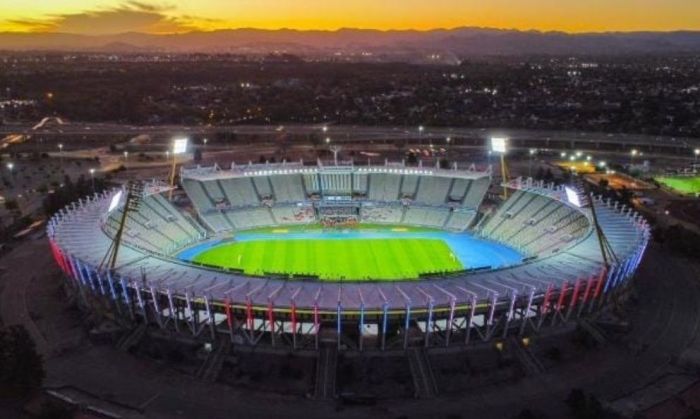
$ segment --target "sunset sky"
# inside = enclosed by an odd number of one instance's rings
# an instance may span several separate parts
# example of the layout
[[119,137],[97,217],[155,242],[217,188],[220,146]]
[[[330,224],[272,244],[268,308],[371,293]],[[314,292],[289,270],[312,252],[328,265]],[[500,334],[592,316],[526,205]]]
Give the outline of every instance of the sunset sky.
[[283,28],[332,30],[344,27],[386,29],[426,29],[471,26],[520,29],[555,30],[573,32],[700,29],[700,0],[167,0],[161,1],[139,0],[125,1],[103,0],[0,0],[0,31],[41,32],[62,32],[88,34],[111,34],[131,31],[155,33],[166,33],[248,27],[271,29]]

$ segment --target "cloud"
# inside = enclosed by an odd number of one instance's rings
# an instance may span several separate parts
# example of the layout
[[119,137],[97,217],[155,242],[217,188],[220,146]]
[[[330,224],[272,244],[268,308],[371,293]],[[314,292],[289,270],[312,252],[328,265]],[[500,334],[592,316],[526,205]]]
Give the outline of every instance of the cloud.
[[194,16],[178,16],[174,6],[167,4],[157,4],[136,0],[129,0],[113,8],[90,10],[74,13],[51,15],[41,19],[20,19],[6,20],[3,26],[10,26],[26,32],[56,32],[95,35],[101,35],[131,32],[156,33],[173,33],[184,32],[201,29],[203,25],[211,24],[211,19],[200,19]]

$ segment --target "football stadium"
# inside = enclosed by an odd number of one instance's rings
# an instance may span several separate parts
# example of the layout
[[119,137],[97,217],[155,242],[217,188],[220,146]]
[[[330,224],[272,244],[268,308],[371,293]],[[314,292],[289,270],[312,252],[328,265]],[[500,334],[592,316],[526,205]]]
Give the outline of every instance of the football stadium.
[[468,346],[471,342],[537,334],[544,327],[555,327],[598,312],[625,288],[640,262],[650,236],[647,222],[630,208],[593,196],[574,186],[558,186],[521,178],[499,185],[488,168],[465,165],[444,169],[388,163],[372,166],[284,163],[180,168],[178,189],[157,181],[131,182],[111,191],[87,197],[58,212],[47,225],[54,258],[84,303],[124,324],[163,329],[170,333],[216,344],[316,350],[325,345],[344,350],[401,350],[416,346]]

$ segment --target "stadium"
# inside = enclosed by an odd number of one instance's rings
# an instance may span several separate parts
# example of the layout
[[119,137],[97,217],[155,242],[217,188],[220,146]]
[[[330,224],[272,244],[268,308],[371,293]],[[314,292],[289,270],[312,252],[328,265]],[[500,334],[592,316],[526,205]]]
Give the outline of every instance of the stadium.
[[324,165],[320,161],[313,165],[300,163],[258,164],[180,168],[180,191],[160,182],[133,182],[118,189],[85,198],[60,211],[48,222],[48,235],[55,260],[84,303],[122,323],[156,328],[216,345],[265,346],[309,351],[331,346],[343,350],[404,350],[410,347],[466,347],[475,342],[534,335],[546,327],[555,327],[596,313],[624,289],[641,260],[650,235],[647,222],[630,208],[586,194],[584,190],[518,178],[501,185],[495,182],[490,169],[469,165],[440,169],[386,162],[379,166],[357,166],[349,163]]

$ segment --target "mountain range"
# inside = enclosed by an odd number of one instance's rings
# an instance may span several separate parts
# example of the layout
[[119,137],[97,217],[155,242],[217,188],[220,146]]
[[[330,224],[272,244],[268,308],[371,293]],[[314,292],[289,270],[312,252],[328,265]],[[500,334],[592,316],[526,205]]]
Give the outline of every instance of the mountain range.
[[249,54],[284,53],[300,55],[349,54],[393,55],[444,54],[460,57],[491,55],[629,54],[700,53],[700,31],[652,32],[609,32],[572,34],[561,32],[524,31],[466,27],[451,29],[438,29],[426,31],[404,30],[383,31],[364,29],[341,29],[334,31],[281,29],[277,30],[239,29],[171,34],[127,33],[97,36],[62,33],[28,33],[8,32],[0,33],[0,51],[46,51],[109,52],[230,53]]

